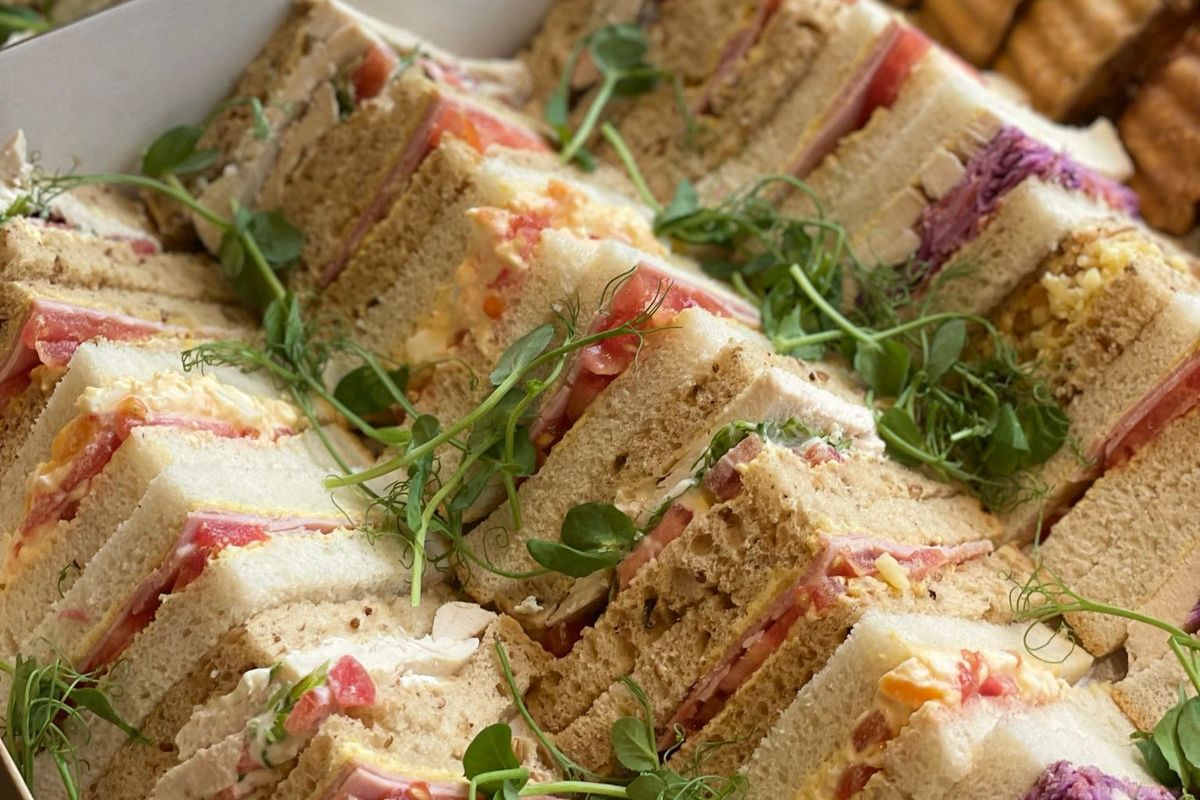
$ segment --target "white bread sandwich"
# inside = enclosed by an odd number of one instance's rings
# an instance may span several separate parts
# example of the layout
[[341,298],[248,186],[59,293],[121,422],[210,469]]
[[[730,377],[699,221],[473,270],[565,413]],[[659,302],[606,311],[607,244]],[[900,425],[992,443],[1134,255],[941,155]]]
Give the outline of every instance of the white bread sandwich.
[[1062,405],[1070,424],[1068,435],[1075,445],[1063,448],[1038,469],[1039,496],[1004,513],[1004,521],[1012,536],[1026,542],[1037,534],[1039,522],[1047,530],[1099,475],[1129,459],[1172,420],[1187,412],[1198,398],[1194,389],[1195,351],[1200,338],[1198,308],[1200,288],[1189,259],[1132,225],[1108,224],[1077,227],[1031,277],[1021,284],[993,315],[1000,331],[1011,339],[1021,360],[1034,363]]
[[[68,593],[85,568],[112,537],[127,528],[140,540],[138,558],[151,558],[157,535],[207,540],[211,550],[234,528],[253,539],[255,521],[268,519],[268,505],[253,502],[259,496],[270,499],[254,476],[253,469],[277,475],[276,487],[288,481],[314,495],[307,507],[329,527],[347,523],[347,519],[318,488],[320,479],[337,467],[314,433],[285,438],[279,441],[228,438],[167,428],[142,427],[132,431],[71,515],[40,533],[5,569],[0,598],[0,642],[6,655],[20,651],[19,645]],[[51,628],[65,632],[42,634],[49,640],[70,640],[101,619],[112,595],[119,593],[140,567],[131,550],[121,549],[120,563],[97,571],[108,574],[99,595],[78,599]],[[227,522],[238,498],[225,487],[244,480],[240,527]],[[362,515],[362,501],[354,494],[336,499],[346,514]],[[336,440],[347,453],[358,445],[332,427],[324,434]],[[201,557],[205,548],[184,543],[185,547]],[[366,463],[365,452],[351,462]]]
[[[1061,700],[1091,665],[1091,658],[1046,626],[999,625],[925,615],[869,612],[860,620],[817,675],[798,694],[745,765],[750,798],[800,798],[903,797],[938,798],[959,796],[950,791],[972,770],[975,751],[1000,720]],[[1037,656],[1025,650],[1027,640],[1042,646]]]
[[[460,313],[498,317],[520,288],[530,255],[545,230],[569,230],[584,238],[614,238],[658,255],[665,251],[650,229],[650,210],[600,186],[599,175],[588,177],[560,166],[556,158],[542,152],[493,147],[482,153],[457,137],[448,137],[423,160],[405,191],[345,265],[344,277],[326,288],[320,298],[320,310],[349,319],[358,319],[369,310],[378,309],[358,326],[371,340],[379,340],[385,352],[398,349],[386,345],[403,341],[418,327],[440,326],[454,332],[443,317]],[[620,184],[606,171],[607,183]]]
[[[824,670],[797,697],[745,767],[750,798],[971,798],[1022,797],[1032,800],[1050,800],[1067,797],[1102,797],[1165,800],[1173,795],[1151,779],[1129,739],[1130,727],[1102,684],[1071,688],[1091,660],[1047,628],[1019,625],[1002,628],[939,619],[874,615],[865,618]],[[963,665],[962,672],[945,673],[957,663]]]
[[389,630],[321,638],[318,616],[300,630],[274,630],[283,657],[227,677],[217,672],[216,680],[237,680],[229,691],[216,691],[194,710],[173,737],[179,759],[145,796],[161,800],[211,797],[223,791],[268,794],[285,779],[291,792],[314,779],[310,767],[293,776],[288,774],[329,719],[344,716],[397,739],[395,750],[417,762],[458,760],[478,731],[515,713],[513,698],[499,667],[496,644],[502,644],[515,668],[516,689],[522,693],[546,657],[513,622],[468,603],[448,602],[438,608],[429,625],[404,619],[415,615],[411,605],[402,616],[386,605],[380,610],[400,617]]
[[[1098,602],[1141,611],[1169,603],[1169,607],[1160,609],[1161,617],[1182,628],[1194,628],[1192,612],[1200,598],[1200,591],[1189,563],[1200,540],[1200,530],[1189,500],[1200,487],[1200,465],[1192,455],[1200,425],[1200,411],[1194,410],[1168,424],[1127,462],[1106,471],[1053,527],[1041,547],[1043,563],[1076,591]],[[1120,618],[1090,613],[1067,614],[1067,620],[1087,650],[1100,657],[1119,649],[1136,624]],[[1156,651],[1141,647],[1138,659],[1153,658]]]
[[[4,591],[6,619],[23,652],[47,646],[90,671],[115,662],[136,633],[152,621],[161,596],[184,588],[199,575],[207,561],[227,547],[243,546],[285,534],[317,534],[338,528],[364,524],[366,499],[352,491],[322,492],[321,480],[335,467],[314,433],[277,442],[220,438],[209,434],[148,430],[124,448],[101,485],[94,487],[88,502],[67,525],[58,526],[38,544],[36,560],[22,552],[21,567]],[[74,565],[63,582],[52,577],[66,565]]]
[[59,522],[73,517],[108,463],[132,430],[145,426],[207,431],[227,438],[274,438],[299,430],[304,422],[298,410],[283,400],[268,379],[230,369],[184,374],[179,348],[165,345],[143,347],[97,343],[81,346],[30,433],[17,452],[4,477],[0,527],[4,533],[3,570],[9,575],[20,568],[22,552],[35,553],[40,538],[51,533]]
[[[832,151],[804,177],[825,216],[843,225],[851,239],[858,238],[880,208],[880,198],[891,198],[912,184],[956,178],[946,157],[926,164],[931,154],[943,148],[953,149],[958,138],[988,138],[1002,125],[1011,125],[1055,150],[1061,150],[1083,166],[1114,180],[1126,180],[1132,173],[1132,163],[1123,150],[1114,126],[1104,119],[1084,129],[1056,125],[991,90],[955,57],[935,46],[918,53],[906,77],[892,88],[892,100],[875,108],[862,127],[841,137]],[[815,215],[819,209],[807,195],[796,193],[784,204],[784,211],[796,216]]]
[[4,437],[0,442],[0,470],[7,466],[18,445],[33,424],[79,344],[101,338],[111,341],[139,341],[156,337],[209,337],[242,338],[250,329],[250,317],[239,308],[136,291],[65,286],[40,280],[0,282],[0,405]]
[[1114,704],[1104,684],[1093,684],[1070,691],[1061,701],[999,723],[977,748],[972,770],[947,796],[975,800],[997,797],[1023,797],[1029,800],[1053,800],[1070,795],[1124,797],[1140,800],[1169,800],[1175,794],[1155,782],[1130,739],[1131,727]]
[[[192,672],[230,630],[262,611],[292,603],[346,601],[367,596],[398,595],[408,589],[407,547],[393,538],[376,536],[361,530],[336,529],[327,533],[281,532],[243,546],[222,547],[200,566],[198,577],[180,589],[160,597],[151,622],[138,631],[106,676],[121,689],[112,696],[114,710],[133,725],[140,725],[176,684]],[[95,724],[73,739],[81,769],[79,787],[87,792],[125,741],[125,735],[117,728]],[[57,798],[65,796],[52,766],[48,762],[40,768],[34,792],[39,798]],[[44,654],[46,643],[31,642],[36,654]],[[93,575],[87,583],[103,583],[103,576]]]
[[[566,657],[555,663],[530,697],[531,710],[564,750],[595,768],[607,764],[606,733],[615,718],[632,707],[619,677],[629,673],[645,688],[657,719],[660,751],[676,745],[677,732],[686,738],[673,758],[685,759],[704,751],[706,768],[726,772],[743,761],[793,694],[818,670],[860,615],[872,607],[1004,620],[1008,615],[1007,587],[1001,573],[1026,569],[1020,555],[1006,549],[988,558],[998,527],[971,498],[873,456],[811,459],[786,447],[769,445],[735,470],[742,486],[732,497],[695,514],[671,543],[640,567]],[[707,742],[728,742],[710,751]]]
[[[502,553],[488,546],[488,555],[505,569],[520,571],[537,568],[529,543],[540,540],[539,546],[560,542],[564,519],[584,503],[612,503],[634,523],[636,543],[613,568],[597,570],[579,580],[558,572],[520,580],[503,580],[476,568],[466,580],[468,591],[512,613],[554,653],[565,656],[581,630],[596,619],[614,592],[628,585],[636,571],[681,534],[692,516],[712,503],[729,499],[741,487],[730,485],[731,467],[722,459],[746,438],[768,439],[818,457],[838,458],[851,452],[883,454],[870,411],[856,398],[848,399],[822,387],[840,388],[830,374],[803,362],[772,356],[750,341],[730,339],[703,353],[699,334],[681,326],[647,347],[638,371],[612,400],[602,399],[572,429],[535,476],[523,484],[517,494],[522,513],[519,529],[508,506],[495,511],[471,539],[482,544],[504,540],[509,546]],[[684,359],[695,360],[695,371],[673,386],[663,385],[652,371],[659,363],[683,363]],[[631,421],[629,407],[652,406]]]

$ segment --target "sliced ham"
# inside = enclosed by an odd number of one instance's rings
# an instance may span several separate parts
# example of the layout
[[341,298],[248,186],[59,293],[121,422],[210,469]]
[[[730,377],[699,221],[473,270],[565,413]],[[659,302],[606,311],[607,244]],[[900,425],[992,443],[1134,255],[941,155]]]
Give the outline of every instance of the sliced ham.
[[1191,355],[1178,366],[1147,395],[1126,413],[1111,433],[1101,452],[1092,454],[1102,462],[1104,469],[1110,469],[1127,461],[1140,449],[1173,421],[1186,415],[1200,403],[1200,351]]
[[273,535],[285,532],[328,532],[337,527],[337,522],[327,519],[299,518],[271,518],[220,511],[197,511],[189,513],[173,549],[157,570],[142,581],[136,588],[109,628],[81,662],[80,671],[89,672],[112,663],[129,645],[137,634],[152,622],[165,596],[181,590],[201,575],[205,566],[225,548],[243,546],[268,539]]
[[483,107],[443,92],[428,108],[415,127],[408,144],[391,166],[371,201],[348,235],[343,238],[330,262],[323,268],[321,277],[322,285],[328,285],[335,280],[374,224],[382,218],[425,158],[439,143],[443,135],[450,134],[462,140],[481,153],[493,144],[518,149],[547,150],[545,142],[536,132],[518,123],[504,118]]
[[64,472],[57,473],[55,481],[39,480],[32,483],[28,496],[26,512],[11,545],[10,556],[13,564],[24,546],[37,539],[41,533],[59,521],[72,519],[79,502],[89,492],[92,481],[101,473],[116,451],[136,427],[168,427],[184,430],[203,431],[225,438],[256,438],[263,435],[274,437],[287,434],[287,430],[261,431],[250,428],[237,428],[226,421],[202,416],[188,417],[175,414],[151,414],[145,405],[133,398],[127,398],[116,411],[77,417],[56,436],[52,454],[53,460],[67,467]]
[[751,462],[763,451],[765,444],[759,436],[751,435],[744,438],[720,458],[703,477],[703,484],[719,502],[724,502],[734,498],[740,493],[742,488],[741,467]]
[[800,618],[824,613],[845,590],[850,580],[878,575],[877,559],[886,554],[895,559],[913,581],[918,581],[944,568],[985,556],[993,550],[990,541],[977,541],[949,547],[908,545],[857,536],[833,537],[823,536],[820,552],[796,583],[775,599],[761,618],[744,633],[707,675],[696,683],[676,712],[661,730],[659,748],[664,749],[674,741],[676,725],[690,733],[698,731],[719,713],[724,704],[787,638]]
[[872,45],[869,51],[858,63],[854,71],[823,116],[816,131],[793,158],[786,168],[787,173],[803,178],[817,166],[824,157],[833,151],[841,139],[861,127],[874,109],[869,107],[869,98],[877,71],[885,64],[892,49],[900,40],[903,26],[899,23],[890,23]]
[[[657,310],[640,330],[649,331],[668,326],[679,312],[687,308],[698,307],[718,316],[735,319],[757,328],[760,319],[754,307],[733,295],[716,294],[684,277],[643,262],[636,267],[632,275],[621,284],[614,294],[608,310],[600,315],[589,329],[589,335],[614,329],[627,324],[658,302]],[[572,359],[562,386],[544,405],[531,430],[531,436],[536,447],[545,456],[605,388],[631,365],[636,357],[641,341],[634,333],[607,338],[582,350]]]
[[13,394],[9,387],[20,388],[30,370],[40,365],[62,368],[66,367],[78,346],[84,342],[99,338],[115,341],[126,341],[144,338],[169,330],[166,325],[112,312],[36,298],[31,304],[21,328],[17,343],[0,369],[0,400]]

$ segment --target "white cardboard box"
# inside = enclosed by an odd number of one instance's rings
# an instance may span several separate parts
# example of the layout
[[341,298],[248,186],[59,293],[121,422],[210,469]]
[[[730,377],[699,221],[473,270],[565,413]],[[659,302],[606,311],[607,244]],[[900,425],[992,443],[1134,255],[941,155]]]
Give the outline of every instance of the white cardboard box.
[[[145,145],[167,128],[200,120],[224,96],[284,15],[291,0],[134,0],[76,23],[0,50],[0,142],[19,128],[25,131],[30,146],[47,170],[126,171],[135,166]],[[509,56],[531,35],[550,0],[348,0],[351,4],[387,21],[409,29],[452,52],[477,57]],[[7,752],[0,745],[0,800],[31,800]]]

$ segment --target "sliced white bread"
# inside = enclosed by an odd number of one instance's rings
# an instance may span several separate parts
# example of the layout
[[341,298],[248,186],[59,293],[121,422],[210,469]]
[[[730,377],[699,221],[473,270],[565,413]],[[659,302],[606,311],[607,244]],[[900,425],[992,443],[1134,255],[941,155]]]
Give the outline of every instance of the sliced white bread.
[[[61,602],[97,551],[133,516],[146,515],[152,487],[159,484],[159,496],[171,485],[187,484],[179,491],[201,492],[242,479],[248,506],[256,504],[262,481],[243,465],[257,465],[267,471],[278,470],[299,486],[306,485],[303,508],[328,495],[320,491],[319,478],[333,470],[333,461],[313,434],[290,437],[276,445],[268,441],[226,438],[165,428],[147,427],[135,429],[95,481],[71,518],[63,520],[41,535],[37,544],[22,550],[18,563],[5,574],[0,594],[0,646],[6,656],[19,651],[19,645],[51,611],[55,602]],[[150,538],[130,552],[121,551],[111,577],[102,569],[93,577],[106,576],[101,587],[117,591],[117,576],[136,566],[131,554],[149,546]],[[85,609],[92,624],[109,606],[90,602],[69,608]],[[361,501],[355,496],[339,498],[347,510],[361,512]],[[55,625],[78,629],[82,620],[62,619]],[[54,636],[53,641],[66,643],[75,633]],[[340,441],[345,437],[332,430],[327,433]],[[358,463],[366,463],[365,453],[358,455]],[[161,513],[161,503],[149,505]],[[63,652],[76,652],[63,644]],[[181,522],[171,535],[178,536]],[[280,484],[272,484],[278,494]],[[155,531],[139,531],[148,536]]]
[[[153,622],[139,634],[109,676],[122,689],[113,696],[114,709],[133,725],[141,724],[177,682],[190,673],[230,629],[266,609],[296,602],[345,601],[371,595],[398,594],[407,591],[409,571],[404,565],[411,555],[406,546],[393,538],[372,536],[363,532],[343,529],[320,535],[278,536],[257,544],[223,549],[197,579],[182,590],[164,597]],[[94,724],[86,741],[76,741],[81,769],[80,786],[85,792],[105,769],[126,738],[115,727]],[[38,785],[32,789],[37,797],[54,799],[64,797],[63,788],[49,762],[39,766]]]
[[[930,693],[900,700],[911,714],[939,704],[966,712],[958,685],[940,686],[948,678],[957,684],[957,663],[964,649],[992,657],[997,665],[1016,653],[1022,670],[1037,679],[1029,685],[1030,690],[1065,691],[1069,682],[1080,679],[1092,662],[1089,657],[1044,626],[1028,633],[1040,644],[1048,643],[1041,662],[1023,650],[1029,626],[1020,624],[1005,626],[919,614],[865,613],[818,674],[797,695],[755,751],[745,769],[751,798],[812,798],[829,796],[842,771],[857,759],[850,745],[857,728],[877,705],[885,676],[900,683],[929,684]],[[929,789],[944,783],[962,764],[940,764],[930,758]],[[885,758],[893,743],[905,746],[905,723],[914,722],[924,728],[923,721],[917,716],[896,720],[902,724],[883,744]],[[967,751],[990,727],[985,716],[980,725],[959,727],[958,733],[971,735],[960,743]],[[931,798],[942,796],[943,792],[912,795]],[[948,664],[952,669],[948,674],[941,672]],[[1050,698],[1033,697],[1034,703]]]
[[[952,797],[968,800],[1001,797],[1019,797],[1032,788],[1043,770],[1053,763],[1064,760],[1076,766],[1095,767],[1105,774],[1153,788],[1156,782],[1146,771],[1130,738],[1131,726],[1114,704],[1104,684],[1092,684],[1072,691],[1061,702],[1045,706],[998,725],[978,748],[973,770],[953,790]],[[1163,789],[1154,798],[1170,796]]]
[[[171,589],[175,558],[186,558],[186,551],[200,546],[182,537],[193,528],[192,515],[199,515],[201,527],[211,515],[211,527],[219,530],[222,517],[252,527],[265,526],[264,535],[321,535],[332,528],[356,526],[364,522],[366,498],[355,490],[326,491],[320,483],[332,464],[313,433],[278,442],[250,440],[225,440],[203,437],[190,443],[190,449],[204,451],[202,457],[178,452],[148,484],[139,484],[145,490],[127,516],[114,523],[109,512],[75,518],[74,530],[60,537],[53,554],[41,560],[50,569],[75,562],[83,566],[82,573],[58,599],[52,591],[42,591],[40,599],[52,602],[40,623],[27,632],[21,652],[48,647],[74,662],[96,668],[95,650],[111,647],[105,640],[129,615],[144,616],[145,590]],[[104,512],[123,505],[128,510],[131,492],[126,488],[125,497],[102,505]],[[165,587],[147,582],[169,580]]]
[[59,453],[71,453],[86,437],[77,440],[60,435],[74,420],[79,434],[90,433],[89,419],[112,411],[112,404],[126,398],[129,412],[171,411],[186,416],[186,406],[193,401],[197,416],[211,417],[225,412],[230,420],[244,415],[242,422],[250,423],[255,418],[268,427],[260,435],[278,436],[277,426],[296,429],[302,425],[298,411],[278,399],[280,393],[266,376],[244,373],[232,368],[206,369],[204,373],[184,372],[178,343],[137,345],[100,342],[83,344],[73,355],[70,365],[0,482],[0,529],[10,538],[25,515],[29,479],[56,456],[55,443],[61,439]]

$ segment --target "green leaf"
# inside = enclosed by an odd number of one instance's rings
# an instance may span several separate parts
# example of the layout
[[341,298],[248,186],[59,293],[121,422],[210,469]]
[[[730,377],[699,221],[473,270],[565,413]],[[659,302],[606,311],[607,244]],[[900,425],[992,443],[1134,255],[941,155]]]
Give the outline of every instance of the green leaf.
[[[334,397],[341,402],[351,411],[361,417],[365,417],[388,410],[397,405],[397,401],[388,390],[378,372],[369,365],[364,364],[348,373],[339,380],[334,392]],[[401,391],[405,390],[408,378],[408,371],[405,366],[386,373]]]
[[857,347],[854,359],[854,367],[868,387],[881,397],[896,397],[901,393],[907,380],[911,357],[907,348],[900,342],[893,340],[888,340],[881,342],[860,342]]
[[632,520],[612,503],[590,502],[572,507],[565,516],[561,526],[561,539],[563,543],[575,549],[592,552],[603,551],[613,551],[626,552],[636,540],[637,530]]
[[1025,466],[1033,466],[1043,463],[1056,453],[1064,444],[1069,433],[1070,421],[1062,407],[1056,404],[1029,404],[1021,406],[1017,414],[1030,449]]
[[996,426],[984,455],[984,460],[990,471],[997,475],[1010,475],[1025,464],[1030,454],[1030,447],[1019,419],[1012,405],[1007,402],[1000,408]]
[[1189,774],[1195,773],[1200,767],[1200,697],[1192,697],[1183,704],[1177,722],[1177,737],[1181,752],[1189,767]]
[[558,86],[547,98],[543,110],[543,116],[546,122],[557,131],[564,130],[569,123],[569,105],[567,92]]
[[511,374],[524,370],[533,361],[544,352],[553,340],[555,335],[555,327],[548,323],[535,328],[518,339],[502,354],[490,376],[490,380],[493,386],[497,386],[504,382]]
[[626,787],[626,792],[629,800],[661,800],[668,786],[658,774],[642,774]]
[[268,263],[273,267],[279,268],[295,262],[303,252],[304,238],[300,230],[286,220],[279,211],[266,211],[253,214],[245,229],[258,245]]
[[526,542],[526,548],[530,555],[539,565],[556,572],[575,578],[583,578],[598,571],[614,568],[621,559],[622,553],[613,551],[593,552],[586,552],[572,548],[560,542],[538,539],[531,539]]
[[929,357],[924,366],[930,382],[935,385],[959,359],[966,342],[966,325],[963,319],[952,319],[942,324],[936,332],[930,345]]
[[[907,409],[900,406],[892,406],[883,412],[877,420],[877,426],[881,433],[887,432],[903,442],[919,450],[924,448],[924,441],[921,433],[912,416]],[[896,447],[889,441],[887,450],[891,456],[902,462],[911,466],[921,462],[905,451]]]
[[654,220],[654,229],[656,234],[660,234],[697,213],[699,206],[698,194],[693,183],[685,178],[678,183],[671,200],[656,216]]
[[246,255],[242,241],[234,231],[227,231],[222,238],[219,250],[219,257],[223,272],[227,279],[235,281],[241,277],[245,263]]
[[195,126],[179,126],[162,133],[147,149],[142,160],[142,172],[149,177],[159,178],[167,174],[177,173],[180,165],[185,164],[195,156],[198,143],[203,134],[203,129]]
[[287,334],[287,322],[290,315],[289,303],[278,299],[270,302],[264,312],[262,322],[267,345],[272,349],[285,350]]
[[1150,737],[1135,740],[1135,745],[1143,757],[1147,770],[1158,783],[1168,787],[1176,787],[1181,785],[1179,777],[1175,774],[1167,763],[1160,749]]
[[638,25],[623,23],[606,26],[599,29],[590,35],[587,49],[597,69],[602,73],[609,73],[633,69],[644,65],[644,59],[649,46],[645,31]]
[[452,512],[464,511],[472,506],[491,483],[496,473],[490,468],[478,468],[473,470],[468,478],[454,494],[447,503],[447,509]]
[[495,723],[481,730],[469,744],[464,754],[462,762],[465,776],[469,779],[490,772],[520,768],[520,763],[512,747],[512,730],[507,723]]
[[649,740],[646,724],[642,719],[626,716],[618,719],[613,725],[611,735],[613,751],[618,761],[625,767],[635,772],[650,772],[658,768],[659,764],[656,743]]
[[412,437],[411,432],[407,427],[397,426],[385,426],[387,427],[376,428],[374,438],[383,443],[395,446],[402,445],[406,445],[410,442]]
[[136,739],[141,739],[142,735],[138,729],[126,722],[113,707],[107,693],[97,688],[91,687],[77,688],[70,692],[69,700],[77,707],[85,708],[101,719],[113,725],[130,737]]
[[1170,770],[1183,778],[1186,760],[1179,742],[1177,727],[1179,718],[1186,701],[1182,701],[1167,712],[1155,727],[1151,735],[1154,743]]
[[258,97],[251,97],[249,100],[252,115],[254,135],[257,140],[265,140],[270,138],[271,134],[271,127],[261,101]]

